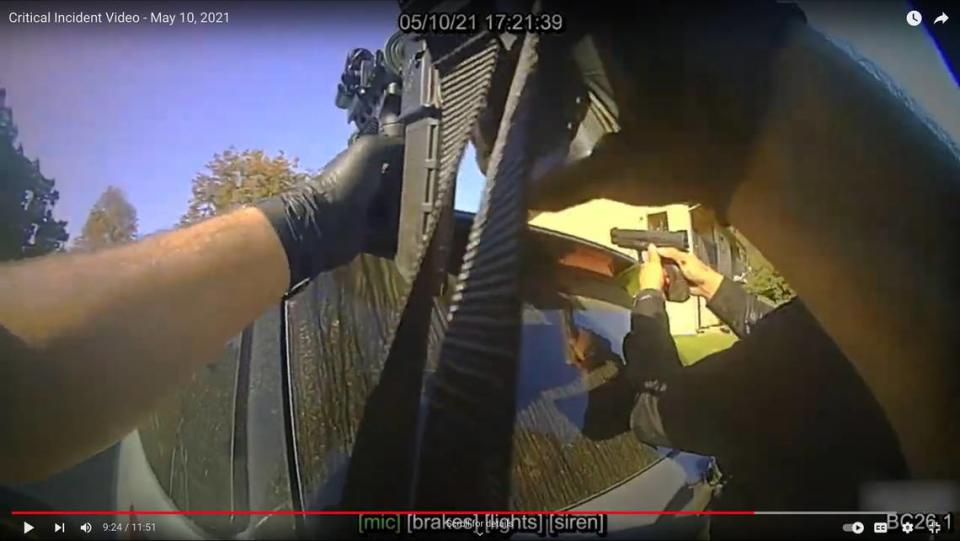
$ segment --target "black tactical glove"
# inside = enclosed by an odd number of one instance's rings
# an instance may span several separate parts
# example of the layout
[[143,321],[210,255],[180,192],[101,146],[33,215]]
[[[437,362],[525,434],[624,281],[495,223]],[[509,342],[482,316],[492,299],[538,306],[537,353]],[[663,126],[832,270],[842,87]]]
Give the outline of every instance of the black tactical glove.
[[379,190],[382,178],[390,171],[400,171],[404,140],[400,138],[381,136],[366,136],[358,139],[329,163],[314,182],[257,204],[273,226],[285,250],[290,272],[290,290],[321,273],[349,262],[361,252],[368,237],[368,211]]

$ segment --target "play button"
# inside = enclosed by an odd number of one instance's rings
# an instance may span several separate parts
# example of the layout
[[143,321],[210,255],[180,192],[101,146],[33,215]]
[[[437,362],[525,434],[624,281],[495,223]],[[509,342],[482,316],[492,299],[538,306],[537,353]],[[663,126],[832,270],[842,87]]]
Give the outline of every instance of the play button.
[[23,533],[26,534],[33,530],[35,528],[30,524],[24,521],[23,526]]

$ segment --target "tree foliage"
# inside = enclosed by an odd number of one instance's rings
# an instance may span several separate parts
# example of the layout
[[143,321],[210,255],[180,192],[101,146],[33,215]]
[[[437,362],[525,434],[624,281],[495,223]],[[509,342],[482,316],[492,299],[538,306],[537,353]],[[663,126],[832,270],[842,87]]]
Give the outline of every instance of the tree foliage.
[[753,294],[765,297],[779,305],[791,299],[797,295],[786,280],[752,243],[740,232],[730,226],[726,231],[731,234],[733,240],[732,244],[740,251],[740,255],[746,263],[745,281],[744,286],[747,291]]
[[254,202],[263,198],[279,194],[298,184],[304,183],[312,176],[299,168],[299,159],[287,157],[282,151],[276,157],[271,157],[261,150],[246,150],[240,153],[231,148],[221,153],[215,154],[213,158],[206,166],[206,172],[200,173],[193,179],[192,194],[188,209],[181,219],[181,225],[191,224]]
[[74,243],[76,248],[86,250],[93,250],[134,240],[137,236],[138,223],[136,210],[120,189],[113,186],[108,186],[98,199],[91,210],[79,236]]
[[62,250],[68,238],[65,221],[56,220],[53,215],[53,209],[59,199],[54,180],[47,178],[41,174],[39,160],[30,160],[24,154],[23,147],[16,142],[18,134],[11,109],[5,106],[5,91],[0,88],[0,260],[12,260],[41,255]]
[[792,299],[796,294],[784,277],[774,268],[769,263],[758,261],[748,263],[749,267],[746,276],[745,289],[754,294],[766,297],[778,305]]

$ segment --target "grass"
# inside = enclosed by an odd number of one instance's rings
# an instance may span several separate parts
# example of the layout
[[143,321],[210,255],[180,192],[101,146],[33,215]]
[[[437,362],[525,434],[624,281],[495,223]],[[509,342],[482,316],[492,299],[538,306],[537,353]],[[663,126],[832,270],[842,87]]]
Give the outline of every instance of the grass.
[[710,332],[705,334],[674,336],[681,360],[685,366],[689,366],[699,361],[709,354],[726,349],[738,340],[734,335],[720,332]]

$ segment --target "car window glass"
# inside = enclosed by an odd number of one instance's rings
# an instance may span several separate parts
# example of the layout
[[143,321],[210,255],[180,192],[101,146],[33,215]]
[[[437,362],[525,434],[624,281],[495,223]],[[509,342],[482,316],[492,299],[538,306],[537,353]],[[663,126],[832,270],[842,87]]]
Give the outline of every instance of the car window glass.
[[623,306],[583,296],[569,296],[567,308],[525,305],[521,356],[518,369],[517,408],[514,441],[512,507],[524,510],[552,510],[566,508],[603,491],[638,473],[659,459],[654,450],[638,442],[628,430],[629,413],[633,395],[622,375],[622,340],[629,328],[629,310]]
[[[557,509],[571,506],[627,479],[658,459],[658,455],[628,433],[629,391],[621,384],[622,340],[629,326],[629,297],[609,278],[583,279],[584,273],[558,273],[542,272],[537,282],[548,286],[525,303],[522,349],[517,387],[518,408],[514,440],[512,505],[518,509]],[[406,285],[392,261],[365,256],[340,269],[324,274],[287,302],[288,352],[292,380],[299,475],[305,506],[312,509],[334,508],[341,502],[347,471],[365,407],[383,371],[389,331],[397,324]],[[436,354],[444,326],[445,303],[435,307],[431,328],[430,351]],[[435,355],[429,355],[428,373],[435,369]]]
[[[312,284],[287,302],[288,344],[301,489],[307,508],[318,509],[338,505],[342,496],[349,462],[368,400],[379,380],[385,365],[388,339],[400,316],[406,285],[392,261],[363,255],[349,265],[318,277]],[[436,343],[439,332],[432,333]]]
[[[272,307],[256,321],[252,328],[249,391],[245,405],[246,431],[247,438],[245,449],[247,457],[245,473],[248,480],[249,493],[246,507],[253,510],[284,510],[293,508],[289,471],[286,426],[284,415],[285,406],[281,380],[280,307]],[[255,517],[261,525],[258,529],[258,537],[267,530],[262,527],[264,521],[271,523],[270,532],[291,532],[290,517],[278,515],[263,518]]]
[[[160,485],[179,510],[231,510],[233,496],[232,477],[232,447],[236,382],[241,350],[241,336],[229,340],[218,360],[196,371],[191,383],[161,405],[139,429],[145,455]],[[230,516],[197,515],[190,517],[196,524],[215,532],[225,533],[234,530]]]

